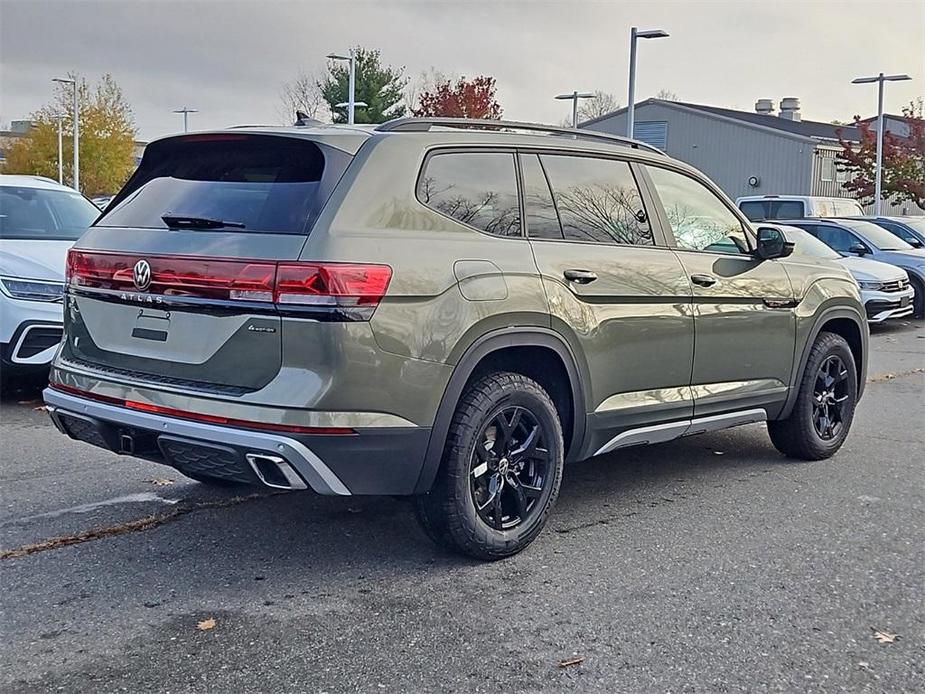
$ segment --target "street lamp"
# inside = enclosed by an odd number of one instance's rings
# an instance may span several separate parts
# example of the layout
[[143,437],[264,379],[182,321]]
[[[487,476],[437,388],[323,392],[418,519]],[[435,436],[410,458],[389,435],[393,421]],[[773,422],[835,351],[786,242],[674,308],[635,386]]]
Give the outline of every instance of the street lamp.
[[556,96],[555,99],[560,100],[572,100],[572,127],[577,129],[578,117],[578,103],[579,99],[593,98],[596,94],[589,92],[579,92],[576,90],[571,93],[561,94]]
[[73,188],[79,191],[79,101],[78,86],[76,78],[53,78],[52,81],[73,86],[73,169],[72,180]]
[[355,122],[355,107],[358,105],[355,100],[355,81],[356,61],[354,49],[350,48],[348,56],[333,53],[326,55],[327,59],[345,61],[349,62],[348,95],[348,100],[345,104],[347,108],[347,123],[352,126]]
[[58,152],[57,156],[58,170],[58,182],[63,185],[63,144],[62,125],[65,114],[61,113],[55,113],[51,116],[57,121],[57,140]]
[[[340,102],[334,105],[336,109],[343,109],[347,108],[349,112],[350,102]],[[353,103],[354,108],[368,108],[368,103],[361,101],[357,101]]]
[[852,80],[852,84],[878,83],[877,143],[875,173],[875,201],[874,216],[880,216],[881,212],[882,159],[884,120],[883,106],[884,86],[885,81],[904,81],[912,79],[907,74],[885,75],[882,71],[878,76],[856,78]]
[[173,110],[173,113],[182,114],[183,116],[183,123],[184,133],[188,132],[188,114],[193,113],[198,113],[199,111],[195,109],[192,109],[186,106],[181,109]]
[[663,30],[658,29],[652,30],[640,30],[633,26],[631,30],[628,98],[627,121],[627,135],[632,139],[634,135],[635,105],[634,101],[636,64],[636,43],[638,38],[647,39],[665,38],[670,35]]

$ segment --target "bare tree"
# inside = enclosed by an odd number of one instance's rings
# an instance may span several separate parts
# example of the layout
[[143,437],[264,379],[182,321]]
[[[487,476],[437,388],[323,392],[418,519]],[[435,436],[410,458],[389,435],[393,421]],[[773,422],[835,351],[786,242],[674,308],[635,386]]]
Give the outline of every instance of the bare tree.
[[[578,114],[578,119],[579,123],[599,117],[610,113],[620,108],[621,104],[612,93],[606,92],[599,90],[595,90],[593,98],[583,99],[579,101]],[[569,126],[571,123],[571,119],[569,119]]]
[[678,95],[674,92],[665,88],[663,88],[658,91],[654,97],[656,99],[664,100],[669,101],[679,101]]
[[278,112],[281,121],[287,125],[294,122],[296,111],[300,111],[312,118],[321,119],[324,114],[324,101],[319,84],[319,78],[315,73],[301,70],[294,79],[283,84],[280,93],[280,101]]
[[455,83],[459,79],[459,75],[454,72],[446,72],[436,69],[433,65],[426,70],[422,70],[420,74],[416,78],[409,80],[405,95],[406,104],[409,111],[418,107],[420,96],[425,93],[434,93],[443,85]]

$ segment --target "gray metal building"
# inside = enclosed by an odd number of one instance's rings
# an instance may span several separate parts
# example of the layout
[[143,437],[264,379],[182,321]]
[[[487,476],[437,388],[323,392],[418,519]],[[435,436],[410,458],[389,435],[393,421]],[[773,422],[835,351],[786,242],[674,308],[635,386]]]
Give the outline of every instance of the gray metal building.
[[[774,113],[774,103],[769,99],[760,99],[752,112],[652,98],[636,105],[635,118],[636,137],[705,172],[732,198],[747,195],[788,194],[851,197],[841,186],[848,177],[835,169],[835,156],[840,149],[837,130],[848,141],[859,142],[858,130],[854,127],[802,120],[799,100],[791,97],[781,100],[779,114]],[[578,127],[621,135],[626,133],[626,108],[582,123]],[[908,203],[898,206],[884,205],[884,214],[922,214],[915,205]]]

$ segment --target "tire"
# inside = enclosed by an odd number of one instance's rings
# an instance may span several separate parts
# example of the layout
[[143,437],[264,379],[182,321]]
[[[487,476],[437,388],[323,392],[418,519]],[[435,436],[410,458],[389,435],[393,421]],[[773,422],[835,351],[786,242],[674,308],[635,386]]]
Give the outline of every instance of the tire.
[[790,416],[786,419],[768,422],[768,429],[772,443],[782,453],[788,457],[805,460],[818,460],[830,457],[841,447],[849,432],[856,406],[858,387],[855,361],[849,346],[842,336],[828,332],[821,332],[814,343],[801,378],[797,399]]
[[917,278],[910,276],[910,282],[912,285],[914,290],[913,303],[913,317],[920,319],[925,318],[925,285]]
[[563,471],[564,449],[561,423],[551,398],[538,383],[520,374],[500,372],[485,376],[467,388],[458,404],[449,429],[440,470],[430,492],[415,498],[416,513],[423,530],[437,545],[482,560],[497,560],[514,555],[529,545],[541,532],[557,500]]

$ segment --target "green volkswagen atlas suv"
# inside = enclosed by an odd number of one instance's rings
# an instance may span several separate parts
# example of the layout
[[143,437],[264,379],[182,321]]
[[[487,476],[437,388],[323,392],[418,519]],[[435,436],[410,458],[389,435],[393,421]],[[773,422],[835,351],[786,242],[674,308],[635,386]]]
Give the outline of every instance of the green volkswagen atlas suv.
[[858,286],[838,263],[794,255],[777,227],[754,227],[706,176],[642,143],[602,134],[520,123],[430,119],[402,119],[371,128],[336,126],[251,127],[168,137],[149,144],[138,170],[68,255],[64,337],[53,364],[45,400],[55,425],[69,437],[127,455],[160,462],[204,483],[240,483],[339,495],[410,495],[425,531],[438,543],[491,560],[516,553],[537,538],[556,502],[565,463],[621,449],[749,423],[767,422],[771,441],[783,454],[800,459],[826,459],[845,442],[865,380],[868,334]]

